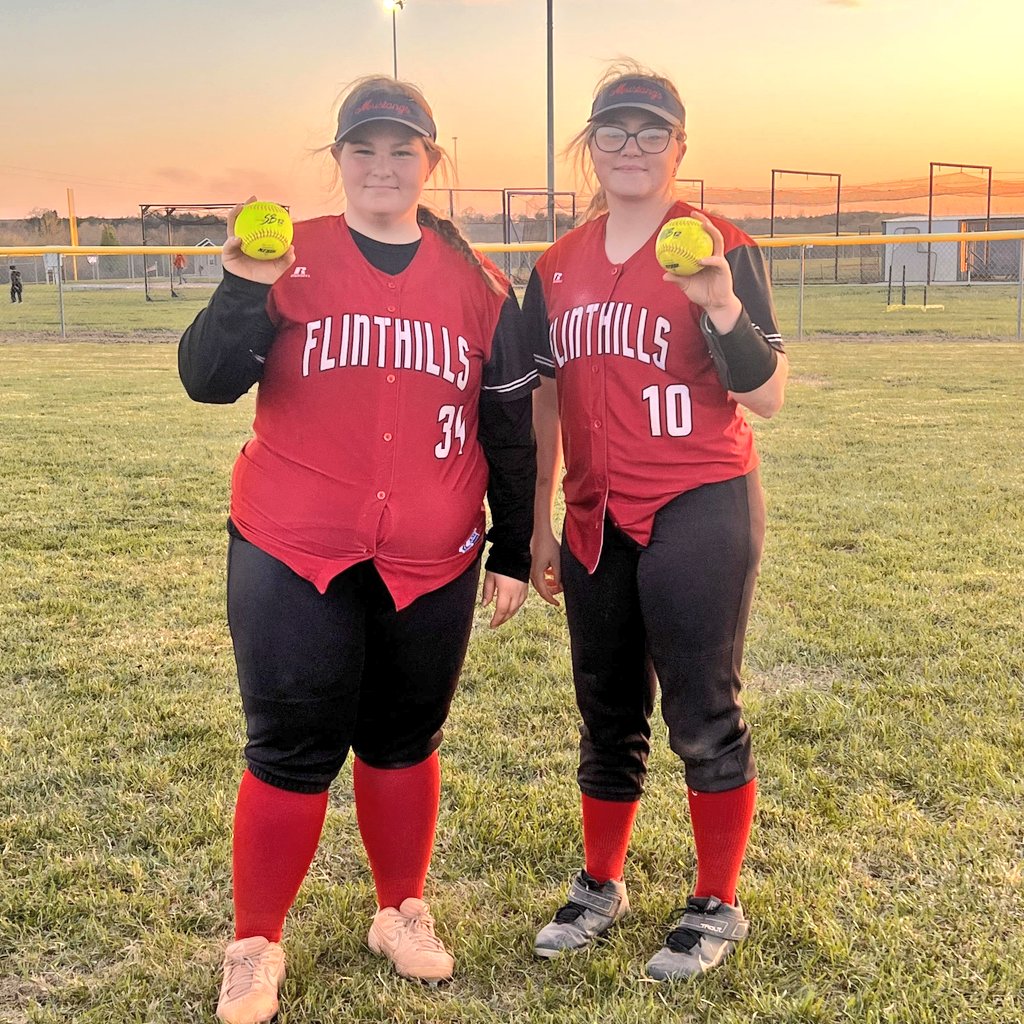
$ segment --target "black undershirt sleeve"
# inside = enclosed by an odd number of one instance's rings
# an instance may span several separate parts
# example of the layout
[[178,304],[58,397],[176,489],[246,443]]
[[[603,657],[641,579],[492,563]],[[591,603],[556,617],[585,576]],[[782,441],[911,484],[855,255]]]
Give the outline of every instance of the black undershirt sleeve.
[[479,438],[489,467],[488,500],[492,522],[487,538],[491,545],[485,565],[486,570],[528,582],[531,561],[530,544],[533,528],[533,507],[536,476],[536,454],[532,428],[532,398],[530,394],[510,401],[482,401],[480,405]]
[[197,402],[221,404],[232,403],[248,391],[261,377],[265,360],[274,338],[275,328],[266,311],[266,304],[270,286],[243,279],[225,270],[224,277],[207,306],[183,334],[178,349],[179,375],[188,395]]
[[483,392],[480,402],[478,436],[489,468],[488,499],[492,524],[487,536],[491,545],[485,565],[485,570],[528,582],[531,561],[530,544],[533,528],[533,505],[536,476],[536,453],[532,425],[532,392],[537,383],[525,346],[518,303],[510,287],[500,315],[491,348],[492,353],[503,353],[499,361],[512,381],[519,382],[525,369],[527,377],[511,391],[490,390]]
[[549,338],[549,321],[540,277],[535,267],[528,282],[523,303],[523,323],[528,343],[532,348],[537,369],[542,376],[555,378],[555,366]]
[[701,317],[701,328],[723,387],[733,393],[745,393],[754,390],[770,380],[778,363],[778,354],[784,350],[773,307],[770,284],[760,250],[752,244],[735,247],[725,255],[732,271],[734,291],[744,307],[739,319],[731,331],[723,333],[717,331],[705,313]]

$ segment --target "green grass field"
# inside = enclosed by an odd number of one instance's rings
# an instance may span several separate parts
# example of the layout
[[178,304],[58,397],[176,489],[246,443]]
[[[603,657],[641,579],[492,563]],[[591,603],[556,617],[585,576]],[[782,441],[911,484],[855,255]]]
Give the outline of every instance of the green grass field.
[[[635,912],[601,948],[557,962],[533,961],[531,935],[558,903],[581,855],[574,777],[576,726],[562,616],[533,598],[512,626],[491,633],[480,615],[444,746],[442,811],[428,897],[459,966],[448,988],[430,991],[393,978],[363,945],[373,906],[372,882],[357,838],[347,768],[334,787],[322,846],[284,933],[290,966],[279,1024],[394,1021],[407,1024],[658,1022],[882,1024],[1010,1024],[1024,1021],[1024,720],[1021,592],[1024,563],[1024,482],[1019,433],[1024,367],[1020,346],[1008,343],[843,342],[792,344],[793,379],[786,409],[757,428],[769,501],[769,537],[747,650],[747,703],[761,775],[759,809],[741,887],[754,932],[728,967],[690,986],[658,987],[642,971],[694,876],[684,782],[658,721],[656,754],[627,869]],[[224,528],[229,469],[252,419],[251,397],[230,408],[193,406],[179,388],[172,345],[0,344],[0,549],[0,756],[0,1020],[7,1024],[166,1024],[212,1020],[223,944],[230,936],[230,825],[244,736],[224,615]]]
[[[806,337],[862,334],[883,337],[918,335],[970,338],[1015,339],[1017,332],[1017,289],[1015,285],[934,286],[929,289],[928,303],[945,309],[886,311],[887,295],[885,286],[810,284],[805,289],[803,327]],[[93,340],[97,332],[108,333],[114,323],[118,332],[167,332],[178,336],[208,300],[212,285],[192,284],[176,288],[180,296],[172,300],[165,280],[152,288],[155,301],[147,303],[140,286],[130,289],[80,287],[65,292],[65,322],[69,338]],[[61,319],[54,286],[28,284],[22,305],[0,302],[0,336],[58,332]],[[788,337],[795,337],[798,320],[798,289],[792,285],[776,285],[774,292],[781,328]],[[922,286],[908,286],[907,305],[923,305]],[[893,290],[893,300],[899,304],[899,288]]]

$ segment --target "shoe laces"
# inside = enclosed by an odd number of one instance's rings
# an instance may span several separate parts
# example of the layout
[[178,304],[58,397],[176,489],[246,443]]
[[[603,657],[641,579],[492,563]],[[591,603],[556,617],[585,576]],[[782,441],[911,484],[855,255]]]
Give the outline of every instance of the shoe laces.
[[[569,901],[557,911],[554,917],[555,923],[562,924],[574,923],[582,914],[587,912],[587,908],[577,903]],[[580,874],[579,879],[589,890],[598,891],[603,886],[584,871]]]
[[417,916],[406,918],[408,934],[418,949],[425,951],[445,952],[445,948],[442,942],[436,935],[434,931],[434,918],[428,913],[424,913]]
[[569,902],[558,910],[555,914],[554,921],[559,924],[565,924],[574,922],[585,912],[587,908],[573,902]]
[[[679,925],[669,931],[665,944],[672,952],[685,953],[693,949],[700,941],[703,936],[700,932]],[[706,912],[707,900],[703,899],[691,898],[685,907],[676,908],[672,913],[672,918],[680,918],[687,913],[694,914],[702,914]]]
[[257,954],[238,957],[231,956],[227,958],[226,967],[228,981],[226,990],[226,994],[229,999],[233,999],[249,991],[253,986],[255,974],[260,965],[261,957]]
[[670,930],[665,943],[666,947],[674,952],[681,953],[689,952],[698,944],[702,936],[699,932],[683,927],[678,927]]

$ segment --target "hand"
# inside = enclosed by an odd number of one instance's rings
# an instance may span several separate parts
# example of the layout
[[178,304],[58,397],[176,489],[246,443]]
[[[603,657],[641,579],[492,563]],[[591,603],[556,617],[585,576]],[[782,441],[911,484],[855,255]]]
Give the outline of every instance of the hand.
[[496,628],[512,618],[522,606],[528,596],[528,583],[506,576],[491,572],[485,573],[481,605],[485,607],[494,601],[495,609],[489,628]]
[[560,576],[560,546],[550,527],[539,525],[535,530],[531,543],[532,566],[531,571],[531,580],[537,592],[544,601],[556,607],[562,607],[555,596],[563,591]]
[[296,259],[293,245],[283,255],[274,260],[258,260],[245,255],[241,250],[241,241],[234,233],[235,221],[244,204],[255,201],[256,196],[250,196],[246,202],[236,205],[228,214],[227,226],[228,236],[222,251],[222,266],[236,276],[259,283],[272,285],[289,269]]
[[717,227],[705,216],[696,210],[690,215],[701,223],[713,240],[713,254],[699,261],[703,269],[687,277],[666,272],[663,279],[678,286],[694,304],[706,310],[716,329],[721,333],[728,333],[735,325],[742,311],[742,304],[734,292],[731,269],[724,255],[724,239]]

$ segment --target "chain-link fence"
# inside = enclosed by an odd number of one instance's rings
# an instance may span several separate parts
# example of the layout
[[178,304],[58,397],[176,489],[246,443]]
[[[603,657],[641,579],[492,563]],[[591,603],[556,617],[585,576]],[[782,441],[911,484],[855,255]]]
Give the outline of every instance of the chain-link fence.
[[[576,193],[559,191],[549,194],[546,189],[526,188],[504,188],[500,189],[429,189],[424,192],[424,201],[441,215],[453,220],[471,244],[501,244],[506,246],[551,242],[575,227],[577,217]],[[488,255],[516,286],[526,285],[540,251],[519,251],[507,249]]]
[[[948,233],[909,232],[907,222],[889,234],[826,239],[811,237],[761,240],[772,274],[781,329],[787,337],[856,335],[909,336],[918,335],[1020,339],[1024,290],[1024,219],[1020,217],[1013,230],[986,232],[969,223],[967,230]],[[20,271],[23,302],[0,302],[0,338],[33,333],[61,333],[68,336],[113,337],[151,333],[180,333],[204,306],[220,277],[219,247],[194,247],[184,251],[185,265],[179,270],[173,263],[178,253],[166,250],[68,252],[68,247],[45,252],[0,252],[0,280],[10,285],[10,265]],[[526,217],[518,222],[527,240],[510,246],[499,240],[476,243],[500,265],[507,262],[520,289],[546,242],[529,240],[528,227],[540,234],[537,218]],[[489,219],[478,233],[493,236],[502,232],[502,224]]]

